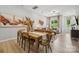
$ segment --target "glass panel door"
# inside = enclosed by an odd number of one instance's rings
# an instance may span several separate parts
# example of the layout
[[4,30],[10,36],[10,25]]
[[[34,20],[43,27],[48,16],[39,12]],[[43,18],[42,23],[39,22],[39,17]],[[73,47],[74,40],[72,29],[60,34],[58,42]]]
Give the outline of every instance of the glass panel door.
[[59,23],[58,16],[54,16],[50,18],[50,27],[52,30],[59,31]]

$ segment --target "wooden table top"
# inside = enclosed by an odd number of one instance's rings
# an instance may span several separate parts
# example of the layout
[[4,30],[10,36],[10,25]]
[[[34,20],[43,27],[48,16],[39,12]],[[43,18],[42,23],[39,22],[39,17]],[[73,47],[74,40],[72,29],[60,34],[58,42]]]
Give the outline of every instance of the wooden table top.
[[35,33],[29,32],[29,36],[34,39],[37,39],[41,37],[42,36]]
[[[50,33],[52,34],[46,32],[42,32],[34,31],[33,32],[21,31],[26,34],[27,32],[29,36],[34,39],[42,38],[44,36],[48,34],[50,37],[50,35],[54,35],[54,33]],[[24,36],[25,36],[25,35],[24,34]]]
[[44,32],[38,32],[32,31],[34,32],[30,32],[28,33],[35,34],[41,36],[48,34]]
[[25,37],[26,33],[28,33],[29,36],[33,39],[37,39],[41,37],[43,35],[40,35],[35,32],[28,32],[24,31],[21,33],[23,33]]

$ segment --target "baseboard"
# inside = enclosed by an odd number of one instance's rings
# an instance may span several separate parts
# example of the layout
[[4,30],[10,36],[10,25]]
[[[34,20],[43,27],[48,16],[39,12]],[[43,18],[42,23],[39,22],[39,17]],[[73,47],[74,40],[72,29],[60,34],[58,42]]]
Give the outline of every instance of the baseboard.
[[0,40],[0,42],[5,42],[5,41],[17,39],[18,38],[15,37],[11,38]]

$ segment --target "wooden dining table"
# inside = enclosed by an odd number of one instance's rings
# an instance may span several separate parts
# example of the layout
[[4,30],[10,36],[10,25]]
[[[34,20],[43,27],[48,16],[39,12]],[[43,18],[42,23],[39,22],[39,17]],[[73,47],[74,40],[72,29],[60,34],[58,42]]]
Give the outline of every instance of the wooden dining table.
[[[29,32],[23,31],[21,32],[25,34],[26,33],[28,33],[29,37],[29,41],[31,39],[35,40],[36,46],[36,52],[39,52],[39,40],[43,38],[41,37],[44,36],[48,33],[37,32],[33,31]],[[30,44],[29,46],[29,51],[30,49]],[[24,34],[24,36],[25,36],[25,35]]]
[[[35,40],[36,46],[36,52],[39,52],[39,40],[41,40],[43,36],[47,36],[45,35],[49,34],[50,37],[50,34],[49,33],[45,32],[32,31],[26,32],[28,31],[22,31],[22,33],[28,33],[30,39],[28,40],[32,39]],[[29,45],[29,51],[30,49],[30,43]],[[52,34],[53,34],[53,33],[52,32]],[[25,36],[26,36],[26,35],[25,34]],[[30,41],[29,40],[29,42],[30,42]]]

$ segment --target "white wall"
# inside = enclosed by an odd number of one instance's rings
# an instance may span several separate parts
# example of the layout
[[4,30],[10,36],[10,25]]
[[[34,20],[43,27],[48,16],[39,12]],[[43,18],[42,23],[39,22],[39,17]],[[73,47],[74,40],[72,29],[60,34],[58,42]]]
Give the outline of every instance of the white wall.
[[18,17],[30,16],[31,15],[30,11],[26,9],[26,11],[23,7],[23,6],[10,5],[3,5],[5,6],[1,5],[0,8],[0,12],[2,13],[6,13],[11,15],[20,16]]
[[[4,6],[6,5],[2,6],[1,4],[0,9],[0,15],[4,15],[8,17],[10,21],[12,18],[13,20],[13,16],[17,17],[15,16],[22,18],[26,16],[29,17],[31,16],[31,12],[28,10],[23,9],[23,7],[21,6],[15,6],[17,5],[13,6],[9,5],[8,7],[8,5]],[[16,34],[19,29],[22,29],[20,28],[14,28],[16,27],[10,28],[1,28],[0,26],[0,40],[4,40],[9,38],[16,37]]]
[[[43,28],[47,27],[47,18],[44,16],[37,13],[32,13],[32,17],[31,17],[34,21],[34,25],[33,23],[34,26],[32,27],[37,28],[39,26],[40,27],[44,27]],[[41,26],[40,26],[39,21],[40,20],[41,20],[45,23]]]

